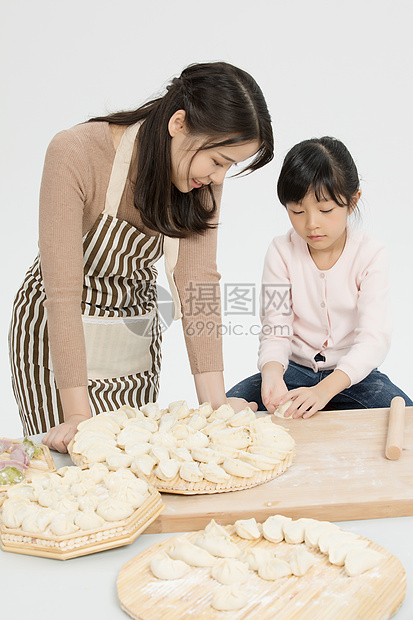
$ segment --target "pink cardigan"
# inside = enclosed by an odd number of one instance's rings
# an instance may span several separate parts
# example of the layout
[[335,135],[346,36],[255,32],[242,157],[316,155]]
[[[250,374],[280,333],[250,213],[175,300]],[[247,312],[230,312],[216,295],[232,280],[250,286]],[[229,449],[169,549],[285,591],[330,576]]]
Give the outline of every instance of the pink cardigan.
[[[262,332],[260,338],[258,367],[261,371],[265,363],[278,360],[286,369],[290,359],[315,371],[336,368],[346,373],[353,384],[359,382],[384,361],[390,347],[391,327],[388,298],[389,280],[386,249],[364,231],[348,227],[346,244],[342,254],[334,266],[328,270],[319,270],[312,259],[306,243],[292,229],[284,236],[274,238],[266,254],[262,280],[261,309]],[[319,352],[325,357],[325,361],[317,362],[313,359]]]

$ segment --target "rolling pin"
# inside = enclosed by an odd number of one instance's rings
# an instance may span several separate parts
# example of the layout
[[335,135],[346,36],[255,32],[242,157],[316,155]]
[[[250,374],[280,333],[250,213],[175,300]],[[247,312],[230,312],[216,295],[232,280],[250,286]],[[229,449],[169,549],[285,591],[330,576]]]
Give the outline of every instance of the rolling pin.
[[401,397],[394,397],[391,402],[389,416],[389,420],[387,437],[385,455],[389,460],[397,460],[401,455],[403,447],[403,436],[405,420],[405,400]]

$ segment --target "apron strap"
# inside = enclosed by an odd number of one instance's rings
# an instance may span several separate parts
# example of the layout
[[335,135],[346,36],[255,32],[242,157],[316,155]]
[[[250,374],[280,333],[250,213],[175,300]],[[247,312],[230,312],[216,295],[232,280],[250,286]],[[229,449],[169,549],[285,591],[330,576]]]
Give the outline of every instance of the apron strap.
[[103,213],[116,218],[120,202],[124,191],[133,151],[135,141],[141,122],[139,122],[127,127],[123,134],[115,155],[112,170],[106,195],[105,207]]
[[164,236],[163,245],[165,264],[165,270],[174,305],[174,314],[173,319],[176,320],[182,318],[181,304],[178,291],[176,285],[173,275],[173,272],[176,266],[179,250],[179,238],[173,238]]

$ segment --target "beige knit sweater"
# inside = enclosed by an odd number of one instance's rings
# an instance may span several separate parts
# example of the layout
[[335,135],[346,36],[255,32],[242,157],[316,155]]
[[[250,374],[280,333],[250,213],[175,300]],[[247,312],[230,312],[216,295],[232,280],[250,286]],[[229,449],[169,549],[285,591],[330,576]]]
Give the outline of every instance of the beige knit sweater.
[[[47,298],[46,302],[49,343],[57,387],[64,388],[87,385],[86,355],[81,314],[81,301],[83,282],[83,255],[82,238],[92,227],[103,209],[115,153],[108,122],[94,122],[81,124],[56,135],[47,149],[40,193],[40,219],[39,242],[42,274]],[[212,229],[201,235],[193,235],[180,241],[179,255],[174,274],[182,305],[184,334],[192,373],[223,370],[222,342],[218,335],[220,329],[199,331],[191,329],[191,321],[221,323],[220,313],[200,312],[195,317],[190,315],[191,307],[187,290],[191,283],[211,284],[216,291],[220,277],[216,265],[217,229]],[[146,234],[157,234],[145,228],[133,201],[136,163],[136,153],[132,159],[129,176],[118,211],[118,218],[124,220]],[[223,186],[217,186],[214,193],[219,207]]]

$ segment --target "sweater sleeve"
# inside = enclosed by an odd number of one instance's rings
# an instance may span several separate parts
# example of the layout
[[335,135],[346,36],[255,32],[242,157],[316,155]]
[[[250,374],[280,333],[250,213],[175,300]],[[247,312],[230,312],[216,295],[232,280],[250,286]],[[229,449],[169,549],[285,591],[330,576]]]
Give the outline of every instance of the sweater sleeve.
[[[216,258],[217,248],[217,228],[208,229],[203,235],[193,234],[180,241],[178,260],[174,273],[175,280],[181,301],[183,318],[182,322],[184,334],[192,374],[223,370],[222,338],[221,325],[222,320],[221,316],[220,275],[217,270]],[[217,224],[222,193],[222,185],[214,187],[214,194],[217,210],[212,223]]]
[[265,258],[263,271],[261,291],[261,320],[262,326],[260,336],[260,342],[258,358],[258,367],[261,372],[266,362],[277,361],[287,368],[291,352],[291,341],[293,333],[293,313],[291,305],[291,283],[287,265],[283,255],[281,243],[284,238],[275,238],[270,245]]
[[45,307],[47,312],[47,322],[49,345],[57,388],[75,387],[87,385],[86,353],[81,315],[81,303],[83,276],[82,219],[86,197],[85,190],[87,185],[88,167],[79,139],[66,130],[55,136],[47,150],[40,192],[39,245],[42,275],[46,293]]
[[390,282],[386,249],[382,246],[377,246],[371,254],[367,263],[360,275],[359,288],[357,303],[357,313],[358,323],[356,328],[353,346],[338,362],[336,368],[341,370],[349,376],[352,384],[358,383],[383,362],[389,350],[391,341],[391,322],[388,293],[390,286]]

